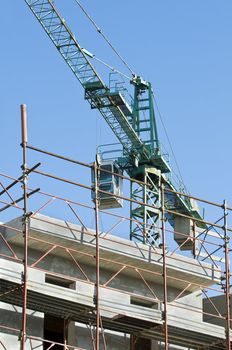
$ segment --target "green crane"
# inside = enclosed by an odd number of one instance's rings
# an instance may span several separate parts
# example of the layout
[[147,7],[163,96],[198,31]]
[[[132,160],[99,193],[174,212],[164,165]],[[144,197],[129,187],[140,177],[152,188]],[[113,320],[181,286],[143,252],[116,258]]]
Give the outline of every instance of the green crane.
[[[121,168],[125,170],[132,179],[130,192],[132,200],[130,207],[130,239],[138,240],[145,243],[151,240],[153,243],[158,242],[159,235],[160,197],[160,182],[164,183],[167,190],[176,190],[166,174],[171,173],[170,166],[161,151],[156,124],[153,102],[152,85],[139,76],[133,75],[130,81],[134,88],[134,97],[132,103],[128,102],[120,89],[112,90],[100,77],[91,62],[91,54],[82,48],[64,20],[59,13],[52,0],[25,0],[25,1],[52,41],[83,87],[85,92],[85,98],[90,104],[92,108],[97,108],[110,127],[122,146],[122,156],[116,159]],[[193,218],[202,220],[198,210],[189,199],[179,194],[165,191],[165,208],[186,215]],[[172,226],[174,225],[174,215],[167,214],[167,219]],[[144,183],[144,185],[132,180],[134,179]],[[138,221],[142,222],[142,227],[137,224]],[[145,204],[140,206],[141,201]]]

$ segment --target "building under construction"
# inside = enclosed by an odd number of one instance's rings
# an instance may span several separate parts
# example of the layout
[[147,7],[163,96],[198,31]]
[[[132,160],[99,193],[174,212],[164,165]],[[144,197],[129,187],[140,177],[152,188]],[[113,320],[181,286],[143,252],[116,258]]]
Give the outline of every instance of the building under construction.
[[[231,209],[226,202],[216,203],[192,196],[175,185],[170,176],[172,169],[160,145],[155,118],[153,94],[151,84],[132,72],[131,83],[134,89],[134,98],[128,102],[126,88],[115,77],[108,86],[101,79],[91,61],[93,55],[81,47],[51,0],[24,0],[27,4],[83,87],[86,99],[104,118],[116,136],[121,146],[120,152],[103,147],[97,155],[94,163],[86,163],[28,144],[26,105],[21,105],[22,163],[22,174],[14,177],[0,172],[0,211],[2,215],[0,230],[0,303],[1,307],[0,326],[0,350],[25,349],[127,350],[192,349],[231,349],[230,254],[230,237],[232,229],[229,224]],[[73,169],[67,177],[69,166]],[[205,207],[203,216],[200,208]]]
[[[230,305],[229,282],[230,278],[229,261],[229,238],[231,230],[227,223],[231,208],[226,207],[226,203],[219,204],[189,197],[210,207],[214,207],[222,213],[220,219],[213,222],[202,221],[206,228],[197,227],[193,219],[183,214],[175,213],[175,230],[168,225],[167,216],[174,213],[161,203],[159,225],[157,229],[162,234],[159,245],[137,242],[118,237],[112,233],[116,226],[119,232],[126,222],[129,228],[131,218],[99,208],[103,197],[98,185],[76,182],[53,173],[40,171],[40,162],[29,168],[23,167],[23,175],[16,179],[1,173],[2,196],[6,198],[1,201],[1,212],[16,210],[19,214],[7,222],[1,223],[1,267],[0,271],[1,287],[1,331],[0,344],[3,349],[162,349],[230,349]],[[67,198],[62,198],[59,194],[44,192],[42,188],[36,188],[30,180],[33,174],[37,175],[36,185],[40,183],[40,178],[45,177],[47,181],[62,182],[62,186],[68,186],[71,194],[73,186],[84,190],[89,197],[95,192],[94,205],[90,206]],[[23,135],[23,153],[25,166],[28,150],[57,159],[63,162],[71,162],[77,167],[84,167],[93,172],[103,172],[96,163],[89,165],[27,145],[25,129]],[[75,219],[75,223],[45,215],[54,202],[59,202],[63,209],[65,215],[67,207]],[[85,225],[86,217],[79,214],[82,207],[94,217],[94,228],[90,229]],[[104,215],[111,226],[106,232],[99,230],[99,215]],[[18,199],[12,198],[11,192],[14,187],[24,188]],[[161,187],[161,200],[167,190]],[[132,179],[117,174],[129,183]],[[131,198],[120,196],[125,201],[131,202]],[[142,231],[143,222],[137,221]],[[33,196],[37,196],[37,200],[33,204]],[[42,204],[38,206],[38,196]],[[112,217],[116,220],[112,226]]]

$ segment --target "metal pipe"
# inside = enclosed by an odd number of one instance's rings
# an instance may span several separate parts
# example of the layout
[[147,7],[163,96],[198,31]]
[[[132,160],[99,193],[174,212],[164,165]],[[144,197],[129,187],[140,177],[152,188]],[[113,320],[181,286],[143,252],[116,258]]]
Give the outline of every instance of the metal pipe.
[[[90,209],[94,209],[95,208],[85,205],[83,205],[77,202],[72,201],[53,195],[42,192],[38,192],[41,194],[52,197],[53,198],[65,201],[65,202],[79,205]],[[205,240],[201,240],[197,238],[194,238],[194,242],[196,240],[202,243],[200,244],[204,244],[203,243],[212,245],[220,248],[222,246],[215,243]],[[105,212],[101,210],[101,212],[103,212],[108,215],[121,218],[125,220],[129,220],[140,223],[136,220],[135,220],[125,217],[121,217],[120,215],[116,215],[108,212]],[[169,230],[167,229],[164,231],[172,233],[177,233],[180,235],[188,237],[187,236],[187,235],[180,233],[177,231]],[[174,254],[177,249],[177,247],[175,250],[171,252],[171,255]],[[102,235],[101,238],[103,239],[107,239],[106,237]],[[86,229],[86,234],[89,235],[91,235],[91,233],[88,233]],[[38,211],[36,212],[34,212],[33,215],[34,216]],[[36,217],[35,218],[37,220],[41,220]],[[74,229],[73,229],[74,231],[76,230]],[[141,250],[143,250],[142,247]],[[218,238],[220,237],[215,237]],[[44,221],[43,219],[42,221]],[[221,237],[220,238],[221,240]]]
[[93,347],[92,350],[95,350],[95,341],[93,332],[92,328],[92,324],[89,319],[89,326],[91,339]]
[[225,286],[226,306],[226,322],[225,326],[226,338],[226,348],[227,350],[231,350],[230,333],[230,277],[229,256],[229,237],[227,234],[227,207],[225,199],[223,203],[224,217],[224,243],[225,263]]
[[[90,164],[79,161],[71,158],[60,155],[55,153],[38,148],[31,145],[27,145],[27,148],[37,152],[45,154],[59,159],[67,161],[73,163],[77,165],[83,166],[89,168],[93,168],[93,164]],[[123,179],[130,181],[132,181],[142,185],[147,184],[142,181],[135,179],[129,177],[121,174],[116,173],[106,169],[102,169],[98,164],[97,169],[100,170],[102,172],[111,174]]]
[[100,318],[99,297],[99,286],[100,282],[99,263],[100,262],[99,255],[99,211],[98,213],[99,205],[99,195],[98,191],[99,181],[99,173],[97,161],[97,157],[96,155],[96,160],[94,164],[94,175],[95,199],[95,234],[96,256],[95,255],[96,262],[96,268],[95,295],[96,317],[96,329],[95,346],[96,350],[99,350],[100,322]]
[[[60,199],[58,200],[63,200],[70,203],[79,205],[84,207],[86,208],[93,209],[95,208],[85,205],[80,204],[82,203],[72,201],[67,199],[68,198],[63,198],[50,194],[43,192],[39,192],[40,194],[45,195],[50,197]],[[204,244],[203,243],[212,245],[217,247],[221,247],[221,245],[205,240],[201,240],[197,238],[194,238],[202,244]],[[118,215],[117,215],[104,211],[101,210],[100,212],[103,212],[108,215],[116,217],[125,219],[126,220],[130,220],[130,218],[125,217]],[[187,235],[180,233],[177,231],[169,230],[166,228],[165,230],[166,232],[175,233],[175,232],[182,236],[186,236],[187,238]],[[36,220],[42,221],[46,222],[47,221],[36,217],[33,218]],[[107,240],[108,238],[105,236],[101,236],[101,239],[103,239]],[[86,231],[86,234],[91,236],[92,235],[91,233]],[[53,225],[64,227],[63,225],[58,225],[57,223]],[[169,257],[176,260],[179,260],[171,256]],[[75,231],[79,232],[79,230],[75,230],[73,227],[73,231]],[[146,251],[146,249],[143,249],[142,247],[139,249]],[[140,223],[136,220],[132,220],[132,221]],[[175,250],[171,253],[171,255],[174,254]],[[212,268],[205,267],[207,268],[205,269],[209,269],[211,270]],[[32,216],[34,216],[35,213],[34,212]],[[157,249],[156,251],[158,253],[159,253]],[[127,245],[125,242],[124,245]],[[111,240],[112,241],[113,241],[112,237]],[[131,246],[129,245],[128,245],[129,247]]]
[[130,336],[130,350],[134,350],[135,346],[135,337],[132,333]]
[[[84,166],[92,169],[92,165],[69,158],[55,153],[38,148],[27,144],[27,148],[37,152],[52,156],[57,158],[71,162],[75,164]],[[189,194],[174,190],[166,188],[165,187],[165,192],[169,192],[178,195],[193,199],[204,203],[212,205],[217,207],[221,207],[221,204],[203,199],[195,196],[189,195]],[[120,174],[114,173],[105,169],[100,170],[104,172],[113,174],[121,178],[131,181],[133,181],[139,184],[146,184],[142,181],[136,180],[137,179],[132,179],[126,176]],[[232,212],[232,207],[227,207],[227,210],[231,210]]]
[[[0,172],[0,175],[8,178],[14,179],[14,181],[9,185],[5,188],[4,189],[4,190],[0,192],[0,196],[4,194],[6,192],[11,188],[17,184],[22,182],[20,181],[23,179],[23,175],[21,176],[17,179],[15,179],[9,176],[4,175],[6,174],[1,174]],[[27,169],[27,174],[28,174],[33,171],[38,167],[42,164],[41,163],[37,163],[36,165],[29,169]]]
[[195,196],[190,195],[186,193],[181,192],[174,190],[173,190],[169,188],[165,188],[165,192],[169,192],[174,194],[178,194],[178,195],[186,197],[192,199],[208,204],[221,208],[222,207],[221,204],[203,199],[200,198]]
[[[129,264],[125,264],[112,259],[99,257],[99,260],[101,260],[103,264],[106,263],[113,263],[118,266],[125,266],[133,270],[137,269],[142,272],[151,274],[153,276],[161,276],[162,274],[158,272],[154,271],[150,270],[152,269],[139,268]],[[31,236],[29,240],[36,241],[41,243],[45,243],[51,246],[55,246],[62,249],[67,249],[67,247],[63,245],[59,244],[56,244],[49,242],[49,240],[40,239],[36,237]],[[90,257],[94,258],[94,256],[90,253],[84,252],[80,250],[77,249],[69,248],[69,251],[80,254],[81,255],[86,257]],[[168,279],[169,277],[176,281],[189,282],[189,281],[170,275],[167,274]],[[213,270],[212,267],[204,266],[204,269],[207,270],[211,271],[215,271],[215,267]],[[203,288],[205,287],[205,286],[193,282],[191,283],[193,286],[197,286]],[[207,286],[209,290],[220,292],[220,289],[212,288]],[[178,261],[182,261],[179,259],[173,259],[175,258],[169,256],[169,259],[177,260]],[[63,227],[65,226],[61,225],[53,224],[59,227]],[[192,265],[194,266],[196,265],[194,260],[193,259]],[[47,222],[46,220],[38,220],[40,221]],[[77,230],[73,229],[71,230],[78,232]],[[91,234],[85,233],[89,236]]]
[[22,230],[24,241],[24,258],[23,287],[23,298],[22,321],[21,345],[21,350],[25,350],[26,335],[27,329],[27,318],[26,314],[27,306],[27,276],[28,254],[28,208],[27,201],[28,195],[27,193],[28,189],[27,184],[28,180],[27,169],[27,122],[26,106],[24,103],[21,107],[21,125],[22,141],[21,145],[23,149],[23,165],[22,163],[23,178],[22,182],[23,184],[23,203],[24,201],[23,215]]
[[101,331],[103,344],[104,350],[107,350],[107,346],[105,336],[103,325],[102,320],[102,318],[100,314],[100,319]]
[[64,324],[64,350],[68,349],[67,343],[68,345],[68,338],[67,340],[68,336],[68,332],[69,320],[67,319],[65,319],[63,320]]
[[[16,208],[24,211],[24,209],[16,205],[18,203],[24,200],[24,195],[22,196],[13,202],[8,204],[0,209],[0,213],[1,212],[11,207],[15,207]],[[38,188],[34,190],[29,193],[27,191],[27,198],[28,198],[32,195],[38,192],[39,192],[40,188]],[[2,202],[1,200],[0,202]],[[24,183],[24,180],[23,181]]]
[[[230,283],[229,258],[229,237],[227,237],[227,233],[231,230],[227,226],[227,212],[229,209],[224,201],[224,205],[219,206],[224,209],[224,227],[210,223],[214,226],[224,229],[224,236],[225,258],[225,290],[227,311],[227,315],[225,319],[226,329],[226,334],[227,346],[227,350],[230,349],[230,331],[229,327],[230,323],[230,302],[229,287]],[[165,209],[163,205],[164,201],[164,187],[161,192],[162,196],[162,208],[161,206],[162,214],[162,229],[163,239],[162,237],[163,244],[162,248],[163,262],[163,271],[162,275],[166,284],[164,287],[164,315],[166,318],[166,327],[165,331],[168,339],[167,309],[167,306],[172,303],[167,301],[167,278],[169,277],[166,270],[166,262],[165,239],[165,233],[169,230],[166,230],[165,225],[165,212],[172,212]],[[99,277],[99,271],[100,261],[107,261],[107,259],[100,259],[99,254],[99,238],[98,217],[99,209],[98,204],[97,200],[95,204],[96,226],[96,256],[94,257],[96,260],[96,284],[95,286],[99,288],[100,284]],[[97,323],[97,317],[99,316],[98,320],[101,320],[100,316],[99,301],[99,289],[96,288],[96,300],[98,303],[96,310],[96,325]],[[22,123],[22,133],[25,136],[22,136],[22,140],[25,138],[25,144],[27,141],[27,132],[25,127],[26,121],[26,117]],[[23,172],[22,180],[24,192],[25,192],[24,183],[27,178],[29,172],[28,168],[27,171]],[[96,200],[100,192],[98,186],[98,181],[95,185],[96,195]],[[28,218],[27,210],[25,211],[26,206],[24,203],[24,216],[27,220]],[[98,175],[99,168],[95,162],[94,170],[95,168],[96,175]],[[99,333],[99,324],[96,328],[96,334]],[[24,169],[24,164],[26,169],[26,159],[23,163],[23,171]],[[216,203],[204,201],[209,204],[216,205]],[[177,213],[176,214],[184,217],[188,217],[188,216]],[[127,268],[133,268],[130,265],[126,265]],[[165,337],[165,347],[168,341]],[[79,184],[68,181],[67,182],[79,185]],[[206,239],[201,242],[207,243]],[[178,280],[182,280],[174,277],[173,279]],[[215,315],[211,315],[215,317],[222,318]],[[26,187],[26,194],[29,188]],[[184,309],[189,310],[192,310],[190,309],[181,307]],[[98,176],[94,176],[96,181]],[[24,262],[24,266],[28,266],[25,263],[25,259]],[[181,306],[172,305],[175,307],[179,307]],[[106,191],[102,191],[102,193],[107,193]],[[197,198],[193,197],[186,195],[191,198]],[[117,262],[111,261],[114,262],[117,266]],[[195,220],[200,222],[202,220]],[[27,286],[25,282],[24,287]],[[99,335],[98,337],[98,344],[99,342]],[[24,147],[23,142],[22,142],[22,146]],[[62,178],[58,178],[59,181]],[[193,285],[197,285],[194,282]],[[25,329],[25,335],[26,333],[26,327]],[[181,293],[185,292],[183,290]],[[208,289],[215,290],[210,288]],[[86,188],[90,188],[86,186]],[[25,195],[23,198],[25,199]],[[152,273],[151,271],[148,272]],[[27,186],[27,180],[26,183]],[[28,193],[27,196],[28,199]],[[166,282],[165,280],[166,276]],[[23,304],[26,305],[26,303]],[[210,315],[210,314],[204,313]]]
[[162,218],[161,216],[162,234],[162,242],[163,272],[162,274],[163,278],[163,310],[164,330],[164,335],[165,345],[164,350],[168,350],[168,330],[167,309],[167,301],[168,303],[167,296],[167,281],[166,260],[166,247],[165,226],[165,219],[166,221],[165,214],[165,206],[164,189],[164,185],[162,182],[161,187],[161,212]]
[[166,209],[166,211],[167,213],[172,214],[176,216],[187,218],[192,220],[196,222],[197,223],[202,223],[208,225],[210,225],[217,228],[223,229],[223,227],[217,224],[213,223],[210,222],[202,219],[197,219],[192,217],[188,215],[183,214],[172,210]]
[[23,208],[22,208],[16,204],[9,203],[5,201],[1,200],[0,201],[1,204],[5,204],[5,206],[0,209],[1,212],[9,208],[9,207],[13,207],[19,210],[23,210]]
[[[73,181],[54,175],[53,174],[35,170],[34,173],[47,177],[57,180],[84,188],[88,190],[92,190],[91,186],[84,185],[75,181]],[[198,223],[201,223],[222,229],[223,227],[219,225],[200,219],[197,219],[192,217],[188,215],[182,214],[178,212],[172,210],[166,209],[166,212],[178,216],[191,219]],[[130,202],[141,205],[145,205],[142,201],[138,201],[121,195],[114,194],[114,197],[125,200],[125,201]],[[108,195],[113,195],[110,192],[98,189],[98,192]],[[155,207],[154,206],[147,203],[146,207],[153,209]],[[232,228],[227,230],[232,232]]]
[[21,106],[21,125],[22,147],[23,145],[25,149],[27,146],[28,139],[27,134],[27,115],[26,106],[27,105],[23,104]]

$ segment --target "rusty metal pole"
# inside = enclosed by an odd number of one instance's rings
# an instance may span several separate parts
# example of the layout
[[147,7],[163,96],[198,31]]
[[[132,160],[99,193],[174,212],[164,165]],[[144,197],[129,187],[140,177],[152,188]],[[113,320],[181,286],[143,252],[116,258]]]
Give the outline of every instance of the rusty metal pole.
[[225,285],[226,305],[226,325],[225,329],[226,333],[226,342],[227,346],[226,348],[227,350],[231,350],[230,335],[230,284],[230,268],[229,263],[230,265],[229,252],[229,239],[230,239],[227,233],[227,214],[228,216],[226,200],[225,202],[225,199],[223,203],[224,217],[224,243],[225,263]]
[[105,337],[104,330],[102,322],[102,318],[101,315],[99,315],[100,319],[101,331],[103,344],[104,350],[107,350],[107,346]]
[[193,258],[196,259],[196,250],[197,246],[196,237],[196,223],[194,220],[193,225],[193,248],[192,252],[193,254]]
[[92,350],[95,350],[95,342],[94,335],[92,329],[92,324],[90,320],[89,321],[89,326],[91,339],[93,347]]
[[130,350],[134,350],[135,348],[135,339],[134,335],[131,334],[130,339]]
[[166,247],[165,226],[165,210],[164,189],[164,185],[165,184],[161,183],[161,212],[162,216],[161,220],[162,226],[162,247],[163,267],[162,275],[163,277],[163,310],[164,330],[164,335],[165,345],[164,350],[168,350],[168,333],[167,312],[167,281],[166,260]]
[[28,253],[28,213],[27,194],[28,188],[27,181],[28,183],[27,166],[27,120],[26,105],[22,103],[21,108],[21,125],[22,141],[21,145],[23,149],[23,162],[22,166],[23,178],[22,182],[23,186],[23,197],[24,205],[23,212],[22,227],[22,231],[24,242],[24,257],[23,264],[24,262],[23,281],[23,299],[22,318],[21,341],[21,350],[25,350],[26,335],[27,331],[26,326],[27,328],[27,318],[26,314],[27,306],[27,275]]
[[95,298],[94,298],[96,310],[96,329],[95,346],[95,350],[99,350],[99,340],[100,332],[99,334],[100,326],[100,318],[99,297],[99,283],[100,283],[99,279],[100,275],[99,268],[99,194],[98,190],[99,182],[99,174],[97,156],[94,165],[94,181],[95,181],[94,185],[95,189],[95,237],[96,251],[95,255],[96,263],[96,268],[95,272],[96,276],[95,287]]
[[65,350],[68,349],[67,345],[68,339],[67,341],[68,331],[69,320],[68,319],[64,319],[64,345],[63,349]]

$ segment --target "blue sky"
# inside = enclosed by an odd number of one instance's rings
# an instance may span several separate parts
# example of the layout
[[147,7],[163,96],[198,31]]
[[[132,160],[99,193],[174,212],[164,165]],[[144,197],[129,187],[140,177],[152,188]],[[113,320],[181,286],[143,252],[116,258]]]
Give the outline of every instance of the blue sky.
[[[190,192],[199,197],[221,202],[225,197],[231,204],[231,152],[232,140],[231,136],[232,124],[231,120],[232,110],[231,98],[232,92],[232,49],[231,45],[232,29],[232,2],[228,0],[143,0],[112,1],[100,0],[82,0],[83,4],[135,72],[151,82],[186,185]],[[17,176],[20,172],[21,159],[20,140],[20,121],[19,104],[24,103],[28,104],[29,142],[34,145],[90,163],[94,158],[97,144],[109,143],[114,141],[113,135],[97,111],[91,111],[83,97],[84,93],[82,87],[61,58],[23,0],[2,0],[1,6],[2,10],[1,23],[2,28],[0,73],[1,77],[1,102],[0,106],[1,124],[0,152],[2,172]],[[128,74],[122,65],[79,10],[74,0],[56,0],[57,5],[82,46],[93,52],[100,58]]]

